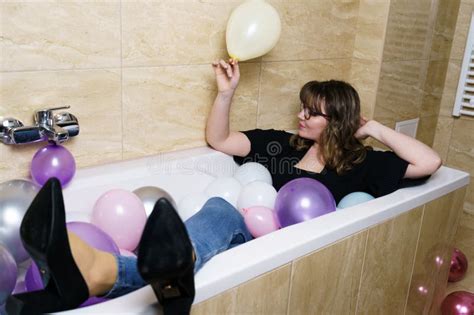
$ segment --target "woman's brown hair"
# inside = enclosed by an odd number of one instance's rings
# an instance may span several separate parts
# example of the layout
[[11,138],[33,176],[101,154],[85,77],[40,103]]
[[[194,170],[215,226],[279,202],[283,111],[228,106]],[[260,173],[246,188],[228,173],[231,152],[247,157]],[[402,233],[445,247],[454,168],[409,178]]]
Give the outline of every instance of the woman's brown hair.
[[[366,158],[367,151],[372,149],[363,145],[361,141],[354,136],[360,125],[360,100],[357,91],[349,84],[342,81],[331,80],[322,82],[314,81],[310,81],[303,86],[300,92],[300,99],[303,107],[311,113],[322,113],[323,107],[329,123],[322,133],[318,142],[319,148],[319,153],[323,159],[326,167],[334,170],[340,175],[352,169],[354,165],[360,163]],[[303,138],[296,134],[291,137],[290,143],[296,150],[303,150],[308,149],[315,141]]]

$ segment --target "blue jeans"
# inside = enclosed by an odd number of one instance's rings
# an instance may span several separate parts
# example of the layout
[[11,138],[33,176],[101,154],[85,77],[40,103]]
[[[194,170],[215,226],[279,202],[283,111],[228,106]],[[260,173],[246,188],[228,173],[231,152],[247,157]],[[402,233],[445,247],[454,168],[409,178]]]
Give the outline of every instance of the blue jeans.
[[[243,218],[236,208],[222,198],[215,197],[208,200],[200,211],[186,221],[185,225],[195,251],[196,258],[194,272],[195,273],[208,261],[214,256],[226,250],[246,242],[253,238],[247,229],[245,224]],[[111,298],[121,296],[144,286],[148,284],[141,277],[138,271],[135,257],[116,256],[118,268],[118,274],[117,279],[113,287],[104,297]]]

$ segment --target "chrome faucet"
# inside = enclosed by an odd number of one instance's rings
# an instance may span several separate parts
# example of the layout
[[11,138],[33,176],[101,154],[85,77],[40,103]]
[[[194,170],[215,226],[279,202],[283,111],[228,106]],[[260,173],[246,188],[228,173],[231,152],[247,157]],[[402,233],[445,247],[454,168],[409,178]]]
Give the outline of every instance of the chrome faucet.
[[67,112],[62,112],[53,116],[53,110],[67,109],[71,107],[69,106],[60,107],[37,110],[34,116],[35,126],[24,126],[22,122],[13,118],[6,118],[0,121],[0,141],[6,144],[23,144],[44,141],[51,141],[57,143],[61,143],[79,134],[79,124],[77,118],[73,115]]

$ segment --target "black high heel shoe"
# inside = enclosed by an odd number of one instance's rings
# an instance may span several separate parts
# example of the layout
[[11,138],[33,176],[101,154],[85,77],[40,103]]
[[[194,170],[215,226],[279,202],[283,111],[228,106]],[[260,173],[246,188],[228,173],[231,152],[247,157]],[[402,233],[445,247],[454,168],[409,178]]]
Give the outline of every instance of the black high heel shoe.
[[52,178],[42,187],[25,214],[20,227],[20,235],[25,248],[39,268],[45,288],[43,290],[12,295],[7,299],[6,310],[8,315],[38,314],[73,309],[83,303],[89,296],[88,287],[77,266],[74,261],[69,244],[65,220],[65,211],[60,182],[56,178]]
[[167,199],[162,198],[157,201],[151,214],[148,219],[141,238],[138,248],[137,264],[139,272],[144,280],[151,285],[160,303],[163,307],[164,315],[182,315],[189,314],[195,294],[194,279],[194,269],[193,248],[185,227],[182,221],[172,205]]

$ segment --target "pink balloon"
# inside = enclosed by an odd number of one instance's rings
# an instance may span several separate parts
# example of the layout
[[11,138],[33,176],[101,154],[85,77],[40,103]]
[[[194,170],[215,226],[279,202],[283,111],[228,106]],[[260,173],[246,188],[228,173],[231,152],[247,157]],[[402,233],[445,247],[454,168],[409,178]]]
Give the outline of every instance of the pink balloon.
[[254,207],[245,208],[243,209],[244,215],[244,220],[249,231],[252,235],[256,238],[277,230],[280,228],[276,215],[272,209],[266,207],[260,206],[252,206]]
[[474,314],[474,294],[466,291],[457,291],[453,292],[446,297],[442,303],[441,307],[441,311],[442,315],[470,315]]
[[448,281],[451,282],[455,282],[459,281],[464,278],[465,275],[467,271],[468,266],[468,262],[466,257],[464,253],[458,249],[456,248],[455,247],[452,254],[449,273],[449,277]]
[[137,247],[139,241],[147,219],[145,208],[141,200],[134,193],[121,189],[114,189],[105,193],[99,197],[94,206],[91,219],[91,223],[95,224],[110,236],[120,248],[132,251]]

